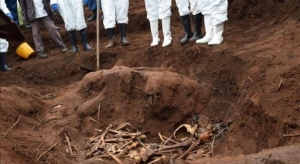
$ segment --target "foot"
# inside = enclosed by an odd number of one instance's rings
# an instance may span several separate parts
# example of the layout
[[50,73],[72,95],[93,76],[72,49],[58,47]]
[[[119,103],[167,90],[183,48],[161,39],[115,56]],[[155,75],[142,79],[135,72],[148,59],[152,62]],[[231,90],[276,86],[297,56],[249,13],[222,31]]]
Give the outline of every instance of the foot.
[[37,54],[39,57],[40,58],[47,58],[47,54],[43,51],[42,52],[38,52]]
[[114,46],[114,41],[112,40],[110,40],[108,44],[107,43],[106,48],[110,48]]
[[92,50],[92,48],[89,44],[85,44],[87,45],[83,45],[85,46],[83,47],[84,51],[88,51]]
[[162,47],[166,47],[170,45],[172,40],[172,38],[168,38],[170,39],[164,39],[164,41],[162,45]]
[[129,42],[124,38],[120,40],[122,41],[121,42],[123,46],[128,46],[129,44]]
[[60,30],[60,27],[56,26],[54,27],[58,30]]
[[88,21],[91,21],[96,20],[97,16],[96,13],[95,14],[94,12],[92,16],[88,18]]
[[68,51],[69,50],[65,47],[63,47],[59,50],[64,53]]
[[2,69],[3,72],[9,71],[13,68],[11,68],[6,65],[4,65]]
[[150,46],[153,46],[151,47],[156,46],[159,44],[160,40],[158,37],[157,39],[153,39],[152,44],[151,42]]

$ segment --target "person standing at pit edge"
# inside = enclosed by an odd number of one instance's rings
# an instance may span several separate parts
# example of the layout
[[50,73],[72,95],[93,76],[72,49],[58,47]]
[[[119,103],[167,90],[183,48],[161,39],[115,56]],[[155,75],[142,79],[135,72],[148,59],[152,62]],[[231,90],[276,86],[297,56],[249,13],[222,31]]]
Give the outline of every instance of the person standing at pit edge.
[[223,36],[222,36],[224,29],[224,23],[227,19],[228,21],[227,14],[228,4],[227,0],[199,0],[201,1],[199,5],[201,5],[199,7],[201,11],[204,16],[204,21],[206,34],[205,35],[202,39],[197,40],[196,43],[208,43],[208,45],[216,45],[221,44],[223,40]]
[[[201,0],[176,0],[176,2],[181,18],[185,33],[185,36],[181,39],[180,43],[183,45],[188,43],[190,41],[195,41],[201,38],[202,38],[201,32],[202,20],[203,15],[202,15],[200,10],[198,6],[198,2],[199,4]],[[189,15],[191,11],[193,15],[194,25],[194,30],[195,30],[194,34],[192,33],[191,28],[190,20],[190,16]]]
[[128,22],[128,14],[129,4],[129,0],[101,0],[102,9],[104,18],[103,22],[104,26],[104,27],[107,31],[109,39],[109,43],[106,45],[106,49],[114,46],[115,40],[114,28],[115,28],[117,22],[119,26],[121,37],[121,43],[124,47],[125,46],[129,45],[129,43],[126,39],[126,29]]
[[72,53],[77,53],[78,51],[77,42],[75,32],[75,30],[80,32],[81,39],[83,46],[83,50],[88,51],[92,49],[88,42],[86,31],[87,26],[85,20],[84,16],[83,1],[81,0],[51,0],[52,8],[57,11],[59,11],[64,21],[66,30],[67,30],[69,35],[72,46]]
[[53,20],[49,17],[52,17],[54,12],[51,7],[49,1],[50,0],[20,0],[20,2],[22,10],[22,15],[24,23],[30,22],[32,29],[33,38],[37,54],[40,58],[46,58],[47,54],[45,53],[44,48],[43,42],[40,33],[40,25],[43,24],[50,34],[50,35],[56,44],[60,47],[60,51],[64,53],[68,51],[58,31],[55,26]]
[[[3,72],[11,70],[12,69],[8,67],[6,63],[6,59],[5,57],[7,56],[5,56],[8,50],[9,44],[7,40],[2,38],[0,38],[0,65],[1,69]],[[11,13],[7,7],[4,0],[0,0],[0,10],[2,10],[4,14],[12,20],[13,20],[13,17]]]
[[158,45],[160,41],[158,27],[159,21],[157,20],[161,19],[162,21],[162,28],[164,36],[164,40],[162,46],[163,47],[170,45],[172,40],[170,28],[171,20],[171,0],[145,0],[145,4],[147,13],[147,17],[150,23],[150,27],[152,36],[152,42],[149,46],[156,46]]

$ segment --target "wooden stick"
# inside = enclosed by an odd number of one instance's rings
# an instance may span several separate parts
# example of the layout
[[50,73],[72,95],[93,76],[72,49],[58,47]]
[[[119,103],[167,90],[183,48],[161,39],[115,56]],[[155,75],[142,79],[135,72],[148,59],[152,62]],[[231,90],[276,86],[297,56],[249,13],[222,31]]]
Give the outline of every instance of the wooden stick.
[[283,80],[282,78],[278,86],[277,91],[279,91],[280,90],[282,85]]
[[70,141],[69,137],[64,133],[64,135],[66,139],[68,144],[68,148],[69,150],[71,155],[73,155],[73,153]]
[[149,164],[153,164],[160,161],[161,160],[165,159],[166,157],[167,156],[163,155],[162,156],[148,163]]
[[119,160],[116,156],[109,152],[105,152],[110,156],[119,164],[123,164],[123,162]]
[[20,120],[21,116],[20,114],[17,120],[10,129],[6,132],[5,132],[1,138],[4,139],[7,135],[18,123]]
[[96,123],[100,125],[102,124],[100,123],[96,120],[89,116],[90,119]]
[[300,136],[300,133],[296,134],[282,134],[282,137],[291,137]]
[[37,161],[39,161],[39,159],[53,148],[59,144],[57,143],[56,143],[53,145],[40,155],[36,160]]
[[100,21],[99,14],[100,5],[99,3],[101,2],[97,1],[96,0],[97,4],[96,2],[97,6],[97,11],[96,9],[97,13],[96,22],[97,23],[96,30],[97,37],[96,46],[96,60],[97,58],[96,62],[97,70],[100,70],[100,59],[99,44],[99,34],[100,36],[99,32],[100,34],[99,30],[100,32],[99,28],[100,24],[99,19]]
[[31,129],[33,130],[42,124],[43,124],[46,119],[51,116],[55,114],[56,112],[53,113],[45,117],[44,119],[38,121],[40,122],[34,127]]
[[99,103],[98,109],[98,113],[97,117],[98,115],[98,120],[100,120],[100,114],[101,110],[100,112],[101,108],[101,105]]

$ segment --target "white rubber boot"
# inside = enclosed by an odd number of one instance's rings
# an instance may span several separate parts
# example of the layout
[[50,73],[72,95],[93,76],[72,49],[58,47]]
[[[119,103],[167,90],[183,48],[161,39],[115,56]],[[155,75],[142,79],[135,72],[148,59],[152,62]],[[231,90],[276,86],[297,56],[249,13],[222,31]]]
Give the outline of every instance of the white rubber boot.
[[213,28],[212,24],[211,15],[209,14],[205,14],[204,17],[205,32],[206,32],[205,36],[203,38],[196,40],[196,43],[208,43],[211,39],[212,41],[213,35]]
[[162,25],[164,37],[164,41],[163,42],[162,47],[165,47],[171,44],[172,39],[171,35],[170,26],[171,21],[170,17],[166,17],[168,18],[162,19]]
[[149,46],[156,46],[158,45],[160,41],[159,37],[158,24],[159,23],[158,20],[154,20],[156,21],[150,21],[150,26],[151,30],[152,38],[153,39],[151,45]]
[[222,24],[219,24],[215,26],[213,26],[214,35],[212,40],[208,42],[208,45],[217,45],[222,43],[223,39],[222,35],[224,30],[224,23],[220,23]]

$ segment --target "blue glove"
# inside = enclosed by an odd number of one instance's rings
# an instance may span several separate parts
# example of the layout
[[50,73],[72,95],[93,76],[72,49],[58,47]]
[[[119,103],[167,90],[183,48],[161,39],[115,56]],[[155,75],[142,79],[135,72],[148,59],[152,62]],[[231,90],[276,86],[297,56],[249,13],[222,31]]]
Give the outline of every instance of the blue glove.
[[58,5],[56,4],[52,4],[51,6],[54,11],[57,12],[58,12]]
[[6,16],[10,18],[12,21],[13,19],[13,17],[11,13],[7,13]]

